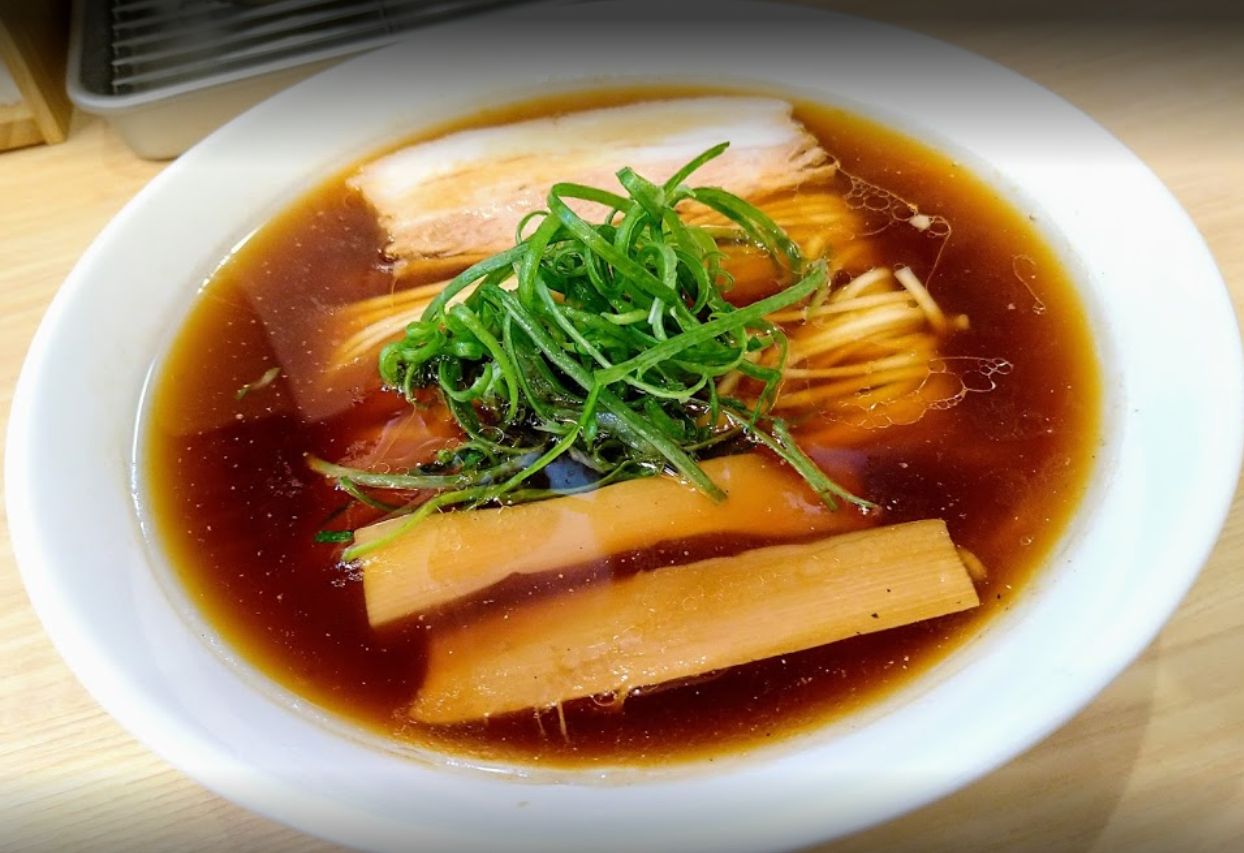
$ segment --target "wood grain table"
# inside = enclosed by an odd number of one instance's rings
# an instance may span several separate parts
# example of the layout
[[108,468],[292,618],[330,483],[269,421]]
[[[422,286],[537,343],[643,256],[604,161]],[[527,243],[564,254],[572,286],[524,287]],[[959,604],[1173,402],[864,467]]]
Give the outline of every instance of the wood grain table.
[[[1244,850],[1244,501],[1238,495],[1222,537],[1195,588],[1148,651],[1074,720],[1028,753],[957,794],[896,821],[825,849],[834,851],[895,850]],[[211,795],[146,750],[98,708],[56,655],[26,599],[8,545],[7,524],[0,527],[0,834],[2,849],[152,849],[316,850],[328,847]],[[921,19],[922,4],[910,3],[891,12],[895,19],[989,56],[1051,88],[1096,118],[1149,164],[1187,208],[1211,246],[1231,290],[1238,321],[1244,309],[1244,29],[1239,22],[1176,20],[1120,25],[1037,17],[1000,22],[983,17]],[[5,420],[24,352],[56,288],[99,230],[163,166],[137,159],[100,121],[78,118],[67,144],[0,155],[0,389]]]

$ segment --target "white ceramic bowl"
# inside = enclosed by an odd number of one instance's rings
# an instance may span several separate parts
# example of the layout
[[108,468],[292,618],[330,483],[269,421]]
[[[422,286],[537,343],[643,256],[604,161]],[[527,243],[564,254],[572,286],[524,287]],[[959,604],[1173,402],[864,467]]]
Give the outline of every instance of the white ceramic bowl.
[[[1144,648],[1187,590],[1220,530],[1240,462],[1242,410],[1240,340],[1219,274],[1190,221],[1148,169],[1101,128],[1054,95],[987,61],[923,37],[850,19],[774,7],[715,5],[707,30],[689,18],[648,25],[633,2],[553,9],[553,23],[483,18],[425,31],[409,43],[351,62],[282,94],[236,120],[169,167],[99,237],[59,292],[34,341],[17,390],[7,448],[7,499],[13,539],[32,600],[61,653],[102,705],[150,747],[219,794],[311,833],[366,848],[555,850],[608,849],[750,850],[790,847],[845,834],[938,797],[1003,763],[1066,720]],[[868,713],[758,754],[668,771],[534,775],[460,766],[434,756],[402,756],[354,734],[249,670],[197,619],[142,530],[132,494],[137,419],[146,379],[207,275],[234,245],[294,197],[360,155],[429,123],[541,92],[629,81],[677,81],[757,85],[855,109],[949,151],[1038,219],[1075,274],[1096,331],[1107,384],[1106,436],[1088,498],[1049,566],[1013,609],[929,674]]]

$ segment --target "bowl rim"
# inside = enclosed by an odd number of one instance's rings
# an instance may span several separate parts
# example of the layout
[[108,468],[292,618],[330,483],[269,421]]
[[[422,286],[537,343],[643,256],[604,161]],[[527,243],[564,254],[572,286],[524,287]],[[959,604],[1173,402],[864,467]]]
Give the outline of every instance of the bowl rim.
[[[1024,715],[1022,726],[988,732],[987,742],[966,745],[955,762],[935,775],[857,801],[860,811],[848,819],[807,795],[753,827],[743,825],[758,815],[742,792],[790,775],[802,791],[845,779],[849,766],[807,767],[806,756],[833,757],[819,748],[735,766],[714,777],[588,788],[531,782],[514,794],[513,783],[462,775],[451,786],[459,804],[483,797],[493,826],[461,827],[462,813],[393,820],[372,832],[361,831],[359,820],[377,818],[354,803],[335,801],[321,787],[299,785],[286,768],[255,765],[237,745],[217,741],[218,733],[174,704],[156,707],[123,658],[78,620],[83,605],[64,582],[74,570],[49,542],[45,524],[46,488],[36,462],[47,459],[59,434],[46,430],[46,380],[65,366],[57,351],[98,276],[135,228],[203,179],[200,169],[216,176],[244,144],[325,94],[340,94],[391,64],[408,68],[410,44],[438,55],[475,34],[487,17],[430,28],[393,47],[350,61],[294,87],[225,126],[159,175],[103,231],[58,292],[33,341],[14,396],[6,453],[6,499],[13,545],[31,601],[61,654],[99,703],[149,747],[219,794],[303,830],[340,842],[382,848],[399,839],[484,844],[495,832],[514,831],[515,847],[537,849],[572,841],[554,834],[577,825],[575,820],[560,818],[553,807],[582,807],[581,824],[602,838],[601,802],[617,808],[613,821],[655,815],[650,838],[715,849],[796,846],[853,831],[924,804],[982,775],[1035,743],[1079,710],[1148,644],[1191,585],[1217,537],[1234,494],[1244,441],[1244,361],[1230,300],[1208,250],[1177,202],[1146,167],[1103,129],[1058,97],[993,63],[925,36],[832,13],[730,3],[721,14],[744,20],[761,10],[772,26],[813,27],[830,41],[848,31],[916,51],[943,74],[987,75],[990,91],[1048,111],[1083,148],[1110,186],[1123,185],[1176,235],[1177,254],[1196,285],[1194,314],[1203,322],[1201,346],[1220,357],[1216,427],[1197,437],[1202,446],[1196,458],[1197,511],[1180,514],[1168,540],[1137,556],[1166,562],[1166,570],[1127,613],[1114,618],[1115,635],[1098,647],[1094,658],[1056,666],[1065,681]],[[1153,401],[1126,396],[1118,442],[1135,452],[1153,479],[1172,476],[1134,444],[1149,429],[1166,436],[1187,424],[1152,426],[1164,413],[1132,412],[1125,406]],[[666,811],[662,801],[693,792],[716,804],[731,803],[730,818],[699,826]],[[1051,173],[1036,151],[1025,149],[1013,154],[987,182],[1005,185]],[[603,3],[558,10],[563,20],[596,21],[634,14],[634,3]],[[850,102],[852,87],[797,86],[781,74],[807,74],[796,64],[793,72],[767,70],[757,76],[779,88],[823,91],[824,101]],[[595,77],[528,66],[509,69],[529,84],[600,83]],[[983,149],[1000,143],[966,113],[951,117],[950,125],[977,134]],[[371,129],[374,145],[415,128],[405,116]],[[260,221],[286,204],[291,195],[264,189]],[[904,116],[902,98],[862,113],[886,121],[888,113]],[[1112,494],[1139,483],[1126,469],[1104,486]],[[326,172],[344,160],[338,145],[335,160],[301,164],[303,173]],[[469,80],[486,103],[502,103],[483,77]],[[542,801],[525,817],[506,812],[515,800]],[[201,263],[214,264],[229,247],[226,243],[201,250]],[[187,289],[206,275],[181,274]],[[1195,414],[1206,405],[1180,398]],[[433,768],[429,778],[442,779],[444,768]],[[591,60],[608,65],[604,49]],[[1031,195],[1031,183],[1016,192]],[[934,701],[921,695],[912,704]]]

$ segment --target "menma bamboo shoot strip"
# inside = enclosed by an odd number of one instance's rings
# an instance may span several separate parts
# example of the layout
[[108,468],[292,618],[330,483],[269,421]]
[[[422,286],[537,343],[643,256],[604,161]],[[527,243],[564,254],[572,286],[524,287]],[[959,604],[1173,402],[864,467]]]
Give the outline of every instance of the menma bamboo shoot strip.
[[362,547],[391,535],[393,539],[360,557],[368,615],[372,625],[381,625],[479,591],[512,575],[546,572],[649,547],[660,542],[716,533],[789,537],[859,528],[868,521],[850,506],[831,511],[784,466],[754,453],[720,458],[703,463],[704,472],[728,493],[725,501],[715,501],[672,477],[659,476],[627,481],[584,493],[516,506],[441,513],[430,516],[404,532],[393,535],[407,520],[401,517],[356,530],[355,543]]
[[436,724],[457,723],[530,708],[544,708],[585,696],[625,693],[634,688],[657,685],[968,609],[980,604],[971,578],[942,520],[926,520],[837,535],[809,543],[766,547],[731,556],[645,572],[614,582],[589,584],[567,593],[491,613],[478,621],[431,635],[425,679],[408,713],[416,720]]

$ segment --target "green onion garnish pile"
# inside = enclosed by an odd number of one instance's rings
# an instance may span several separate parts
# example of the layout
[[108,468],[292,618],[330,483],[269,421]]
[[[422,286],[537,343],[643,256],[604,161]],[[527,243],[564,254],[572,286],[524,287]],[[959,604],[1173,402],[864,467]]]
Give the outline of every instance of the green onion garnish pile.
[[[757,207],[722,189],[684,184],[697,168],[726,150],[725,142],[696,157],[660,186],[625,168],[616,174],[626,195],[566,182],[551,187],[547,208],[521,222],[516,246],[474,265],[453,279],[401,339],[386,346],[379,357],[382,381],[415,402],[422,389],[437,388],[467,439],[406,474],[377,474],[312,460],[312,466],[357,498],[394,514],[410,513],[410,524],[444,508],[520,503],[566,493],[567,489],[533,488],[531,479],[566,456],[598,477],[587,488],[671,470],[714,499],[725,497],[696,461],[744,441],[765,446],[789,464],[832,509],[839,498],[870,507],[827,477],[793,440],[786,423],[768,413],[779,388],[787,337],[765,316],[801,302],[828,288],[825,260],[808,263],[787,234]],[[768,252],[789,284],[770,296],[740,309],[721,295],[732,284],[718,244],[725,241],[749,243]],[[734,223],[728,228],[687,225],[675,210],[687,199],[700,203]],[[393,506],[368,495],[361,489],[437,490],[435,497],[406,506]],[[751,400],[718,394],[718,380],[735,370],[754,381]],[[585,222],[567,202],[574,199],[599,203],[609,210],[600,223]],[[340,541],[341,531],[325,531],[324,541]],[[474,285],[468,297],[451,305],[453,298]],[[356,547],[345,551],[345,560],[361,555]]]

